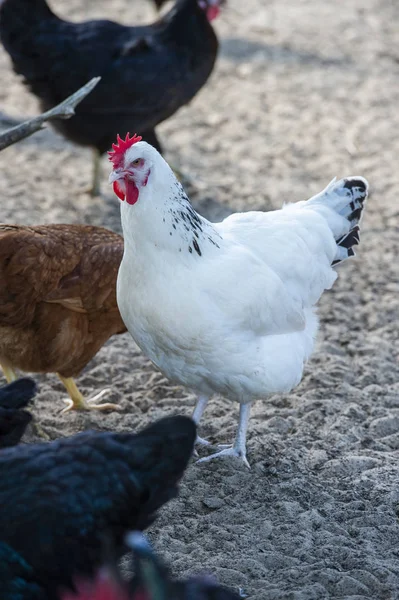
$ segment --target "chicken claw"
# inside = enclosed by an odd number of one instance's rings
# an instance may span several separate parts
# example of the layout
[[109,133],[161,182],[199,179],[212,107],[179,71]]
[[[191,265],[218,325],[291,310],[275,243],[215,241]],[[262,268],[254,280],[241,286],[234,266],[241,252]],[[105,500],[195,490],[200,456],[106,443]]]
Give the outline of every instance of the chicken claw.
[[41,426],[38,422],[32,422],[32,427],[34,431],[39,438],[45,440],[46,442],[53,440]]
[[[195,444],[197,444],[203,446],[210,446],[211,444],[209,441],[197,435],[195,442]],[[199,456],[198,452],[194,447],[194,449],[193,453],[195,457],[197,457]]]
[[61,414],[68,412],[71,410],[119,410],[120,408],[118,405],[110,403],[94,404],[98,400],[110,392],[110,389],[105,389],[100,392],[90,399],[86,400],[78,389],[73,379],[71,378],[65,378],[58,374],[59,378],[65,386],[69,394],[70,398],[63,400],[68,405],[61,412]]
[[[73,400],[69,399],[65,399],[63,400],[67,405],[61,412],[60,414],[63,414],[72,410],[98,410],[102,411],[111,410],[118,410],[121,408],[117,405],[112,403],[94,404],[91,404],[91,401],[97,399],[96,397],[91,400],[85,401],[83,405],[76,406]],[[107,392],[110,390],[103,390]]]
[[208,446],[212,444],[207,440],[197,435],[195,442],[195,444],[201,445],[204,446]]
[[118,410],[121,408],[117,405],[112,403],[94,404],[92,403],[97,401],[105,395],[109,393],[111,389],[103,389],[100,393],[96,394],[93,398],[87,400],[83,398],[78,400],[76,399],[69,398],[62,400],[68,405],[60,412],[63,414],[72,410],[98,410],[102,411],[107,410]]
[[246,467],[249,469],[251,468],[248,462],[246,457],[245,450],[239,448],[235,446],[231,446],[220,451],[203,458],[199,459],[196,464],[208,462],[214,459],[229,456],[241,459]]
[[240,458],[244,463],[247,468],[251,469],[246,457],[246,435],[251,403],[244,403],[240,404],[239,423],[235,441],[233,446],[229,445],[219,444],[218,447],[222,449],[219,452],[212,454],[197,461],[197,463],[209,462],[209,461],[219,457],[230,456]]

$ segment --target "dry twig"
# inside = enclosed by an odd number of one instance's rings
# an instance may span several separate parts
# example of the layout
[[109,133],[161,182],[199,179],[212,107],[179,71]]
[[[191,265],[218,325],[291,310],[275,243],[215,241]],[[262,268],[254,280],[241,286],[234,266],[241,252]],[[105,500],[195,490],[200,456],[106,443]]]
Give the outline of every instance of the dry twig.
[[46,122],[57,118],[66,119],[72,117],[75,113],[75,107],[91,92],[101,79],[101,77],[95,77],[61,103],[50,110],[34,118],[24,122],[0,134],[0,151],[40,130]]

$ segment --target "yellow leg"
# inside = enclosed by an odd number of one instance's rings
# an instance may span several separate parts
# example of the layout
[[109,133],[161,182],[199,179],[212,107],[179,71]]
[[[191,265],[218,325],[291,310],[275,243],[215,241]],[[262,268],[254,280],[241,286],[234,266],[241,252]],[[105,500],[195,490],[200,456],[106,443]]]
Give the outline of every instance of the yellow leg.
[[61,412],[63,413],[72,410],[118,410],[119,406],[111,403],[97,404],[92,404],[109,392],[108,388],[102,391],[89,400],[85,400],[83,396],[77,387],[73,378],[65,378],[58,373],[58,376],[67,390],[70,398],[65,400],[67,407]]
[[[88,194],[93,197],[100,196],[101,172],[101,155],[94,147],[92,150],[92,179],[91,183],[87,186],[81,188],[81,191]],[[0,5],[2,1],[0,0]]]
[[7,381],[7,383],[10,383],[16,380],[17,380],[17,375],[13,368],[3,365],[1,365],[3,372],[4,375]]
[[100,178],[101,158],[101,154],[95,149],[93,149],[93,175],[92,186],[90,190],[90,195],[94,197],[100,195]]
[[35,421],[33,421],[32,425],[31,425],[33,429],[38,437],[47,441],[51,441],[52,438],[49,436],[41,426],[40,424]]

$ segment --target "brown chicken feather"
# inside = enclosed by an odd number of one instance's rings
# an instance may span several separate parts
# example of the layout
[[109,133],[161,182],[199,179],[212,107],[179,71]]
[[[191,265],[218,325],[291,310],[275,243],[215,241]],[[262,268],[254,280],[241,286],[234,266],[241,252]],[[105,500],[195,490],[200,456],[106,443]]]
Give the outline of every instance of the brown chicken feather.
[[14,225],[0,224],[0,362],[8,380],[15,379],[15,368],[28,372],[57,373],[65,385],[71,397],[68,408],[115,408],[109,404],[93,405],[85,401],[71,378],[76,377],[110,337],[126,331],[117,306],[116,297],[116,279],[123,252],[123,238],[117,234],[100,227],[77,225],[44,225],[29,227]]

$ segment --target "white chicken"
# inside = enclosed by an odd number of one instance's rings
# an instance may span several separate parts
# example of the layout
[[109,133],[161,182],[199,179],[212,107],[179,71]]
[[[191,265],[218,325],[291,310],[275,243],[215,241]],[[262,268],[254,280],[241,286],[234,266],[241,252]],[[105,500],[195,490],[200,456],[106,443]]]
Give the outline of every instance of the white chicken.
[[240,403],[238,431],[234,444],[200,461],[228,455],[240,457],[249,467],[246,457],[246,435],[251,402],[278,393],[288,392],[300,382],[305,364],[312,351],[318,327],[315,306],[324,290],[331,287],[337,276],[333,266],[354,254],[353,246],[359,243],[359,223],[368,191],[367,181],[361,177],[353,177],[331,182],[324,191],[309,200],[287,205],[277,211],[236,213],[219,223],[211,223],[196,213],[170,167],[154,148],[137,137],[122,139],[117,142],[110,153],[113,169],[109,179],[121,201],[121,216],[124,238],[124,254],[117,279],[117,301],[124,322],[139,347],[168,378],[192,389],[199,395],[193,418],[198,424],[211,395],[219,394]]

